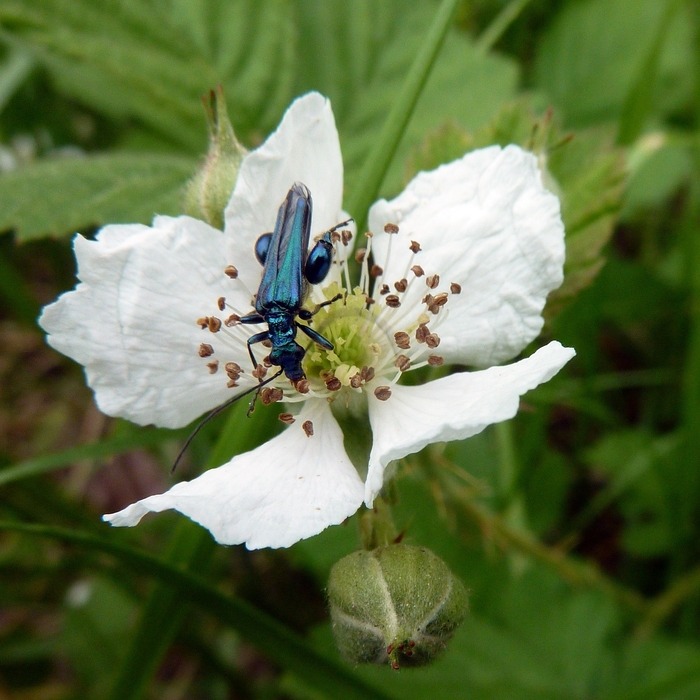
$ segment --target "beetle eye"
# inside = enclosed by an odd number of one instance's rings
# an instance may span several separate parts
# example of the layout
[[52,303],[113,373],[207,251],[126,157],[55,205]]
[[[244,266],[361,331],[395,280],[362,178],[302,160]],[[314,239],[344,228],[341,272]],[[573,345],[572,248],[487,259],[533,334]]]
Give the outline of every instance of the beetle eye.
[[256,241],[254,249],[255,255],[260,264],[264,266],[269,249],[272,236],[272,231],[267,233],[263,234]]

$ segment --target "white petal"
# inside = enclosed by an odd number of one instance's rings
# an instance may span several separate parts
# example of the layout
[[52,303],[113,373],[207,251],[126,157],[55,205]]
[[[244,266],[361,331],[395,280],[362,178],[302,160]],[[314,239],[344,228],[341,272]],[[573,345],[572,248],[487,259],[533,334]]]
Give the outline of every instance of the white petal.
[[390,398],[380,402],[369,392],[369,412],[373,433],[373,442],[366,485],[365,502],[369,508],[382,486],[384,469],[392,461],[413,453],[434,442],[464,439],[480,432],[489,425],[512,418],[518,410],[520,396],[554,376],[576,353],[573,349],[563,347],[555,340],[523,360],[507,366],[490,368],[482,371],[457,373],[419,386],[393,386]]
[[[224,234],[198,220],[183,216],[177,218],[157,217],[152,227],[137,225],[112,225],[101,229],[94,242],[77,235],[74,241],[80,284],[45,309],[38,323],[47,331],[49,345],[85,366],[88,383],[94,391],[97,404],[105,414],[123,417],[143,425],[150,423],[171,428],[180,427],[232,396],[222,372],[210,376],[205,363],[217,358],[204,359],[198,356],[199,343],[208,343],[219,349],[221,335],[202,331],[196,324],[197,318],[208,315],[224,316],[217,308],[217,299],[223,296],[246,311],[250,308],[249,295],[225,275]],[[247,368],[251,365],[241,340],[236,357],[229,352],[221,357]]]
[[[315,535],[330,525],[338,524],[355,512],[362,502],[364,487],[344,450],[342,433],[325,400],[307,400],[296,422],[278,436],[252,451],[235,457],[228,463],[218,468],[209,470],[190,482],[180,482],[164,494],[148,497],[131,505],[121,511],[103,517],[114,526],[134,526],[146,513],[175,509],[207,528],[220,544],[237,544],[245,542],[249,549],[268,547],[287,547],[300,540]],[[309,419],[313,424],[313,435],[308,438],[302,426]]]
[[[538,335],[542,326],[541,313],[548,293],[561,284],[564,258],[564,231],[557,198],[544,188],[535,156],[515,146],[495,146],[471,152],[461,159],[427,173],[419,173],[402,194],[390,202],[379,200],[370,210],[370,221],[376,262],[386,270],[381,282],[391,283],[403,277],[411,278],[408,268],[415,264],[422,266],[427,275],[439,274],[441,283],[435,290],[428,290],[421,279],[415,279],[401,302],[404,309],[415,308],[426,293],[449,292],[451,283],[461,284],[461,295],[451,295],[435,329],[441,339],[440,352],[446,361],[483,367],[509,360]],[[382,231],[386,223],[399,224],[400,232],[393,239],[390,259],[385,262],[389,236]],[[412,239],[423,247],[412,262],[408,247]]]
[[328,229],[342,220],[343,165],[338,135],[329,100],[317,93],[309,93],[295,100],[287,110],[277,130],[257,149],[248,154],[242,162],[235,188],[225,213],[226,223],[225,228],[230,246],[229,253],[243,280],[254,291],[260,283],[260,267],[253,255],[253,246],[259,236],[274,229],[278,209],[292,184],[297,181],[304,183],[311,191],[313,204],[312,236]]

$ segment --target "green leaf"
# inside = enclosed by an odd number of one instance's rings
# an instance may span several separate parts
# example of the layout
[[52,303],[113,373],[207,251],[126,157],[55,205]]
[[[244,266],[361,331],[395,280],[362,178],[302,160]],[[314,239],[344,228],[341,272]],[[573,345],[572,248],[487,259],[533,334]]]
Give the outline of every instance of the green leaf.
[[180,213],[180,201],[184,184],[194,171],[196,163],[193,159],[163,154],[112,153],[78,158],[47,159],[21,169],[0,175],[0,230],[15,229],[18,240],[25,241],[48,235],[72,234],[77,230],[109,223],[151,223],[154,213],[175,215]]
[[[552,23],[539,45],[535,65],[535,82],[563,113],[566,125],[580,127],[606,120],[618,120],[638,78],[650,80],[650,76],[641,77],[645,60],[651,55],[656,33],[667,5],[657,0],[588,0],[567,3]],[[664,114],[686,103],[692,94],[693,67],[692,30],[689,6],[686,12],[677,13],[670,27],[664,49],[659,58],[659,94],[653,105],[655,114]]]
[[53,471],[67,466],[75,462],[86,459],[99,459],[135,449],[157,445],[168,440],[172,440],[184,437],[185,432],[160,429],[139,429],[131,434],[120,435],[97,442],[27,460],[0,470],[0,487],[13,482]]
[[205,134],[199,97],[218,84],[223,84],[238,132],[244,135],[250,128],[269,129],[290,98],[293,73],[294,28],[288,3],[275,0],[241,0],[206,3],[171,3],[136,0],[42,0],[10,0],[0,5],[0,23],[16,39],[32,50],[55,78],[60,90],[99,111],[119,120],[134,118],[194,152],[205,150]]
[[37,536],[55,538],[114,556],[119,562],[134,570],[155,577],[169,587],[177,589],[182,596],[205,609],[216,619],[229,625],[262,651],[273,661],[291,670],[309,685],[325,692],[329,698],[341,697],[350,700],[386,700],[388,696],[352,674],[347,668],[315,652],[309,644],[272,618],[241,599],[227,596],[216,589],[199,576],[136,548],[87,533],[63,528],[4,521],[0,523],[0,530],[20,532]]

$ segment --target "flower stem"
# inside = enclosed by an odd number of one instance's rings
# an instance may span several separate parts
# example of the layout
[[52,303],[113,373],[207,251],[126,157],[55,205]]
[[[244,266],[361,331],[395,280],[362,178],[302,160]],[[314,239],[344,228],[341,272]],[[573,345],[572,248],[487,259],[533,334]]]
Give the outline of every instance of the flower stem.
[[636,629],[635,636],[641,639],[647,638],[652,635],[659,626],[686,600],[700,592],[700,565],[676,580],[662,593],[652,601],[643,620]]
[[398,537],[398,533],[393,520],[391,504],[380,494],[375,499],[372,509],[366,509],[359,518],[359,525],[362,548],[366,550],[371,550],[395,543]]
[[359,185],[348,203],[347,208],[355,218],[360,232],[366,227],[366,213],[371,203],[376,197],[382,182],[438,55],[446,35],[451,25],[454,14],[459,4],[459,0],[443,0],[421,49],[416,57],[379,135],[358,179]]
[[479,52],[483,54],[487,53],[496,43],[529,3],[531,0],[512,0],[509,4],[505,6],[484,31],[476,42],[476,47]]

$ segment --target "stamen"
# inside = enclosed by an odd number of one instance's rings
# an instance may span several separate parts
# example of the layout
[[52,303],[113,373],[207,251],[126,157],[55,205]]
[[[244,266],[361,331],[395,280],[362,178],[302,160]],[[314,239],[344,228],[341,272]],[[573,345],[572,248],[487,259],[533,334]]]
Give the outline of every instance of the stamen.
[[414,266],[410,268],[416,277],[422,277],[425,273],[423,269],[420,265],[414,265]]
[[219,362],[220,361],[216,360],[215,361],[207,363],[207,365],[210,374],[214,374],[218,371]]
[[407,285],[407,280],[404,278],[394,283],[395,290],[401,293],[406,291]]
[[228,265],[225,269],[224,272],[228,277],[232,279],[236,279],[238,276],[238,272],[237,268],[232,265]]
[[236,380],[232,379],[230,379],[227,383],[227,388],[234,388],[239,386],[239,385]]
[[416,330],[415,335],[416,339],[418,343],[425,343],[427,338],[430,334],[430,332],[426,325],[421,324]]
[[440,339],[438,335],[434,333],[429,333],[425,339],[425,343],[429,348],[434,349],[440,345]]
[[382,275],[383,273],[383,268],[376,264],[373,264],[371,268],[370,269],[369,273],[372,278],[376,278]]
[[227,327],[232,327],[237,325],[241,323],[241,317],[235,313],[230,315],[226,320],[225,318],[224,325]]
[[393,294],[386,296],[385,301],[386,305],[392,308],[398,308],[401,304],[398,296]]
[[367,249],[365,248],[358,248],[355,252],[355,260],[360,264],[364,262],[366,257]]
[[265,387],[260,390],[260,399],[263,405],[267,406],[272,403],[277,402],[283,399],[284,395],[282,389],[276,388]]
[[440,356],[431,354],[428,358],[428,364],[432,366],[442,366],[444,362],[444,358]]
[[341,231],[341,239],[344,246],[348,246],[353,237],[353,235],[351,231],[346,229]]
[[419,243],[415,241],[411,240],[411,244],[409,247],[411,251],[415,254],[421,251],[421,247]]
[[214,348],[209,344],[202,343],[200,344],[198,353],[200,357],[205,358],[210,356],[214,354]]
[[452,294],[460,294],[461,292],[461,287],[462,286],[457,283],[452,282],[450,285],[450,290]]
[[314,435],[314,431],[313,422],[309,420],[306,420],[302,425],[302,427],[307,437],[311,437]]
[[220,311],[224,311],[226,307],[226,304],[225,297],[219,297],[217,301],[217,305]]
[[339,391],[342,387],[342,383],[337,377],[333,376],[325,380],[326,388],[330,391]]
[[401,354],[395,359],[394,366],[401,370],[400,371],[404,372],[409,370],[411,366],[410,359],[405,355]]
[[388,285],[387,284],[383,284],[380,290],[380,295],[384,295],[389,293],[390,289]]
[[267,372],[267,368],[262,364],[258,364],[252,372],[252,376],[261,381],[265,376]]
[[279,414],[278,419],[282,422],[288,425],[294,424],[295,420],[293,414],[289,413],[283,413]]
[[440,281],[439,275],[435,274],[431,275],[426,278],[426,284],[430,289],[434,289],[439,285],[439,281]]
[[384,227],[384,231],[388,234],[397,234],[399,231],[399,227],[395,224],[391,223],[387,223]]
[[204,330],[208,327],[209,323],[209,317],[201,317],[196,320],[197,325],[199,325],[202,330]]
[[305,394],[309,393],[310,387],[308,380],[305,378],[296,381],[294,385],[296,391],[301,394]]
[[410,336],[405,332],[401,331],[394,334],[394,339],[397,346],[401,349],[410,349]]
[[218,333],[221,328],[222,323],[220,319],[212,316],[208,320],[208,328],[210,332],[214,333]]
[[381,401],[385,401],[389,399],[391,395],[391,390],[389,386],[379,386],[374,390],[374,394],[377,399]]

